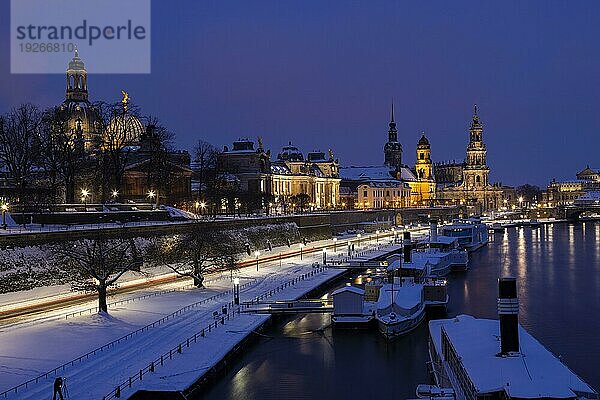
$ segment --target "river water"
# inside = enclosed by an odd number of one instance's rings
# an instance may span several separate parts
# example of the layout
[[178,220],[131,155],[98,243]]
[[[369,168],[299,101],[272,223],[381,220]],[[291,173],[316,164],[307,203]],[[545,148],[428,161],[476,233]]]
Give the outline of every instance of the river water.
[[[463,313],[486,318],[496,318],[497,277],[504,275],[517,276],[520,305],[520,323],[598,391],[600,384],[600,223],[581,223],[545,225],[538,229],[524,228],[510,228],[504,233],[490,235],[491,243],[471,255],[470,271],[449,276],[449,290],[450,300],[447,315],[452,316]],[[427,357],[427,323],[422,324],[417,330],[392,342],[387,342],[375,331],[332,330],[329,315],[311,314],[280,320],[231,367],[230,371],[201,395],[203,399],[269,400],[290,399],[359,399],[384,398],[397,399],[414,398],[416,384],[429,382],[426,365]]]

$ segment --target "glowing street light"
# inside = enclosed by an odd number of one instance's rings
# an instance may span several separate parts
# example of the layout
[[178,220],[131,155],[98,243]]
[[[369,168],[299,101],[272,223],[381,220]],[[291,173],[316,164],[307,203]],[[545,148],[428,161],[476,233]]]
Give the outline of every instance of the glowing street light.
[[118,196],[119,193],[115,188],[112,192],[113,201],[114,199],[115,201]]
[[148,196],[150,199],[154,199],[154,198],[156,195],[155,191],[153,190],[149,190],[148,195]]
[[81,200],[86,206],[87,200],[88,196],[89,198],[90,193],[86,188],[82,188],[81,191]]
[[233,279],[234,287],[234,303],[235,305],[239,305],[240,304],[239,291],[239,285],[240,281],[238,277],[237,277]]
[[6,213],[8,210],[8,205],[9,204],[5,203],[0,206],[0,207],[2,211],[2,229],[6,230],[7,229],[6,218]]
[[256,270],[259,271],[259,261],[260,251],[256,250],[254,253],[254,254],[256,258]]
[[379,238],[380,230],[376,230],[376,243],[378,243]]

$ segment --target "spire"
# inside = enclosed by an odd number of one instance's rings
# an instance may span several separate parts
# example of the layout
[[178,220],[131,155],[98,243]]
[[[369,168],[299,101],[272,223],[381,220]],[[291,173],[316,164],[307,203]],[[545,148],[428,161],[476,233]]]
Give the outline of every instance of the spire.
[[394,112],[394,104],[392,100],[391,109],[391,119],[389,124],[389,128],[390,128],[388,132],[390,134],[389,137],[389,141],[397,141],[396,125],[395,121]]
[[478,108],[477,104],[474,104],[473,109],[473,115],[471,125],[471,129],[475,128],[479,128],[482,126],[481,125],[478,114]]

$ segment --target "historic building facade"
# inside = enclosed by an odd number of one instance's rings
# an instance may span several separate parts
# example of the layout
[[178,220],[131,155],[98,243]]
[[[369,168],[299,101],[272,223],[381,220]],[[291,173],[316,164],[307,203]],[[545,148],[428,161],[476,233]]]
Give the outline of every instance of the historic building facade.
[[600,190],[600,170],[593,169],[588,166],[576,174],[576,180],[566,181],[558,181],[554,179],[549,183],[546,189],[542,194],[542,202],[544,206],[549,207],[568,205],[573,204],[575,200],[591,191]]
[[238,181],[241,193],[247,193],[262,200],[261,206],[265,208],[269,206],[283,212],[299,209],[305,210],[312,209],[331,209],[340,207],[340,191],[339,162],[330,150],[327,155],[323,152],[317,151],[308,153],[306,158],[298,148],[290,143],[282,148],[276,159],[272,161],[270,150],[265,152],[261,140],[258,141],[258,148],[254,150],[254,143],[248,139],[240,139],[234,143],[231,150],[226,146],[218,158],[217,168],[221,176],[227,176]]
[[487,164],[487,150],[483,138],[483,126],[477,113],[477,106],[475,106],[473,115],[469,130],[469,141],[466,151],[466,158],[463,164],[451,163],[436,165],[436,173],[439,180],[437,187],[437,199],[440,204],[464,204],[478,207],[476,212],[498,209],[504,205],[504,190],[500,184],[490,184],[489,179],[490,169]]

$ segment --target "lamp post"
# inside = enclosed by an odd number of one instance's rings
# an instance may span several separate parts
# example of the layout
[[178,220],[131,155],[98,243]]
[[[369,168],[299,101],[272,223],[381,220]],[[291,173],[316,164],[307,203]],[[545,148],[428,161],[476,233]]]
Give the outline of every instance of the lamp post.
[[334,237],[333,239],[334,247],[334,253],[338,252],[337,251],[337,241],[338,239]]
[[85,207],[87,207],[87,198],[88,198],[90,193],[89,192],[87,189],[83,188],[82,190],[81,188],[81,199],[84,204]]
[[380,231],[378,230],[376,230],[376,243],[378,243]]
[[304,244],[302,243],[299,244],[300,250],[300,260],[304,259],[303,258],[303,252]]
[[195,219],[198,219],[198,209],[200,205],[201,204],[197,201],[196,200],[194,204],[195,208]]
[[254,254],[256,258],[256,270],[259,271],[259,261],[260,251],[256,250],[254,253]]
[[327,264],[327,255],[326,248],[323,248],[322,251],[323,265],[326,266]]
[[9,204],[5,203],[1,205],[2,215],[2,229],[6,230],[7,229],[6,218],[6,213],[8,210],[8,205]]
[[239,278],[235,277],[233,281],[234,285],[234,303],[235,305],[239,305],[240,304],[239,291]]
[[518,199],[519,205],[519,206],[522,210],[523,197],[521,195]]
[[111,193],[113,200],[114,202],[115,200],[115,203],[118,196],[118,191],[115,189],[113,189],[112,194]]
[[153,190],[149,190],[147,195],[150,200],[151,203],[156,196],[156,192]]

